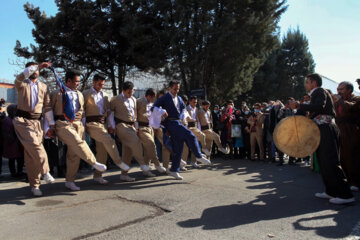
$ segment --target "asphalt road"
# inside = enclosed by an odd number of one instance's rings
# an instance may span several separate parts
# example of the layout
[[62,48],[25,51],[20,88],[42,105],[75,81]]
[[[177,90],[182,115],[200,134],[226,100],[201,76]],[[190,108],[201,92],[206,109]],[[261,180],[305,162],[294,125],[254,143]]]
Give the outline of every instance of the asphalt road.
[[177,181],[165,175],[145,179],[136,167],[131,171],[138,181],[131,183],[120,182],[118,171],[112,170],[104,175],[111,183],[105,187],[93,182],[89,171],[79,174],[80,178],[77,182],[82,190],[78,192],[72,192],[65,189],[63,179],[57,179],[55,184],[40,186],[45,196],[38,198],[32,197],[27,183],[11,181],[7,176],[0,179],[0,239],[173,239],[350,239],[360,239],[360,194],[356,193],[357,202],[351,205],[339,206],[329,204],[326,200],[316,199],[313,194],[323,190],[320,176],[304,166],[288,166],[278,167],[274,164],[244,160],[228,160],[216,159],[213,166],[199,169],[190,169],[182,174],[184,181]]

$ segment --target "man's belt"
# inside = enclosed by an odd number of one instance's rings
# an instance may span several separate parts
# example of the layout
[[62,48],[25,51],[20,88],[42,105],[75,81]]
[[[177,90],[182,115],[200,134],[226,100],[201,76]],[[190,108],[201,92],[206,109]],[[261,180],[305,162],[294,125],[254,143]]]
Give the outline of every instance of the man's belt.
[[32,113],[18,109],[17,108],[16,115],[16,116],[25,118],[31,120],[38,120],[42,117],[42,113]]
[[[60,121],[64,121],[66,120],[64,116],[65,115],[55,115],[54,117],[55,121],[60,120]],[[79,113],[76,113],[75,116],[75,120],[73,121],[81,121],[82,117],[83,116]]]
[[91,122],[95,122],[103,124],[105,123],[105,116],[88,116],[86,117],[86,121],[87,123]]
[[114,120],[115,118],[115,122],[116,124],[123,123],[130,125],[134,125],[135,122],[132,122],[124,121],[115,117]]
[[139,120],[138,124],[139,126],[148,127],[149,127],[149,123],[147,122],[140,122]]
[[201,130],[206,130],[210,129],[210,126],[208,125],[204,125],[206,126],[201,126]]
[[196,127],[196,122],[188,122],[188,127],[191,128]]

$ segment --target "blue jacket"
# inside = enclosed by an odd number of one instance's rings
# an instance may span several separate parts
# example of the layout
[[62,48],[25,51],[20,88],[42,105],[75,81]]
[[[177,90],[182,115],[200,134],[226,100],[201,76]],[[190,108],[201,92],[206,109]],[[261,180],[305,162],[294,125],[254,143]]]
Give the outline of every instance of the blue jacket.
[[160,108],[161,107],[167,111],[169,119],[170,118],[180,118],[181,113],[182,113],[186,106],[185,105],[181,97],[179,96],[176,97],[178,98],[180,105],[180,112],[178,112],[177,108],[176,108],[171,95],[170,93],[166,93],[163,97],[159,98],[154,104],[153,106],[156,107]]

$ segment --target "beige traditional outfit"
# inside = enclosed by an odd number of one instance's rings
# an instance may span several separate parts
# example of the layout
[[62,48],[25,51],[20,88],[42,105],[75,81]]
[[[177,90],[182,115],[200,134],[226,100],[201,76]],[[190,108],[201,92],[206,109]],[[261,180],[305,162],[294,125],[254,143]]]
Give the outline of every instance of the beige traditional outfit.
[[75,110],[76,117],[73,123],[71,123],[65,120],[63,113],[62,94],[60,90],[52,91],[51,98],[51,104],[53,109],[56,122],[55,125],[56,134],[63,143],[67,145],[67,154],[66,167],[67,165],[66,180],[68,182],[74,182],[79,168],[80,159],[82,159],[92,166],[96,163],[96,159],[85,140],[84,141],[85,134],[85,130],[82,121],[83,116],[84,112],[84,99],[83,95],[80,91],[76,90],[72,90],[69,88],[65,87],[69,95]]
[[18,92],[18,100],[16,116],[13,121],[15,130],[19,140],[22,144],[24,148],[24,159],[30,187],[38,188],[40,184],[40,176],[49,173],[48,157],[43,146],[43,132],[42,125],[40,121],[43,112],[45,113],[45,117],[52,126],[54,123],[52,116],[50,101],[50,94],[47,86],[39,81],[33,82],[27,78],[38,70],[38,66],[33,65],[25,69],[24,72],[17,76],[15,80],[15,86]]
[[[106,164],[108,155],[109,154],[114,163],[120,167],[121,167],[121,158],[115,141],[108,132],[107,128],[111,127],[115,129],[115,125],[114,121],[113,116],[110,109],[110,102],[108,96],[102,91],[96,91],[93,87],[83,92],[84,100],[84,105],[86,121],[86,130],[92,139],[94,139],[96,144],[96,158],[98,163]],[[102,172],[96,170],[94,173],[94,179],[102,177]]]
[[114,113],[116,125],[116,133],[118,137],[122,144],[122,158],[124,162],[128,165],[130,165],[133,156],[139,164],[142,169],[145,164],[143,153],[143,148],[139,137],[136,132],[135,123],[137,119],[137,115],[136,111],[137,107],[136,100],[134,97],[126,98],[124,93],[112,98],[110,102],[110,108]]
[[218,150],[222,150],[224,149],[221,144],[220,136],[212,130],[212,116],[210,110],[206,111],[203,109],[199,109],[198,112],[198,117],[201,127],[201,131],[205,134],[206,138],[206,148],[211,150],[212,148],[213,142],[215,142],[216,146],[220,149]]

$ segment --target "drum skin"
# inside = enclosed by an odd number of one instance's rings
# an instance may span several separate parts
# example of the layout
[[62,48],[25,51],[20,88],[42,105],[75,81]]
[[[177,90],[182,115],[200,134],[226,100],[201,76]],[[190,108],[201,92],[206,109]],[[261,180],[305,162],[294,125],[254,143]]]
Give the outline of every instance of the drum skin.
[[318,147],[320,143],[320,131],[318,127],[314,121],[303,116],[291,116],[280,121],[277,125],[274,131],[273,136],[274,142],[277,148],[282,152],[290,156],[300,158],[311,156],[315,152]]

